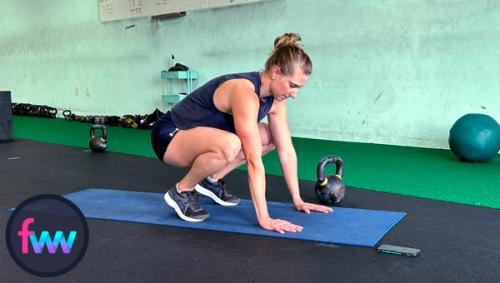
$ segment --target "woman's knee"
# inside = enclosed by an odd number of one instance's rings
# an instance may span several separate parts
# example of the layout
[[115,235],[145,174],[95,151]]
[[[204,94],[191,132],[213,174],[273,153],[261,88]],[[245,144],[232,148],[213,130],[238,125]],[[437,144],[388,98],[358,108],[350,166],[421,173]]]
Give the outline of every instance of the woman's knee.
[[269,127],[266,123],[259,123],[259,129],[261,138],[262,146],[262,150],[263,154],[265,154],[275,149],[275,148]]
[[241,151],[242,147],[241,145],[241,141],[237,135],[233,134],[230,134],[225,137],[223,145],[221,149],[222,157],[228,162],[230,162],[234,160],[238,155]]
[[272,143],[272,138],[268,124],[264,123],[259,123],[259,131],[261,139],[261,140],[263,146]]

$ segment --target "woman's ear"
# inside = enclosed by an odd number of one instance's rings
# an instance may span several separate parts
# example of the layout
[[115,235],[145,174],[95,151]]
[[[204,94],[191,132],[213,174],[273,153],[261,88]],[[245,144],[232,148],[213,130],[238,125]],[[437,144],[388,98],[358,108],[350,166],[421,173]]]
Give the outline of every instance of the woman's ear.
[[276,66],[272,66],[274,67],[271,67],[271,78],[272,80],[276,79],[280,74],[281,76],[281,71],[280,67]]

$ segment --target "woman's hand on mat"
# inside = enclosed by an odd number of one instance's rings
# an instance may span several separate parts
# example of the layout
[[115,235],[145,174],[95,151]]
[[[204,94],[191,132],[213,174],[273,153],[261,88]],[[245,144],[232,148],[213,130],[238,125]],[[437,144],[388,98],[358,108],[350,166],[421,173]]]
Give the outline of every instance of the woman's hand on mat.
[[285,220],[268,218],[267,219],[260,222],[260,226],[265,229],[267,230],[279,232],[279,233],[283,234],[286,232],[301,232],[303,229],[303,227],[298,225],[293,224],[290,222]]
[[310,213],[311,211],[315,211],[325,213],[329,213],[333,212],[333,209],[332,208],[327,206],[310,203],[309,203],[302,201],[298,201],[294,203],[297,210],[302,211],[306,213]]

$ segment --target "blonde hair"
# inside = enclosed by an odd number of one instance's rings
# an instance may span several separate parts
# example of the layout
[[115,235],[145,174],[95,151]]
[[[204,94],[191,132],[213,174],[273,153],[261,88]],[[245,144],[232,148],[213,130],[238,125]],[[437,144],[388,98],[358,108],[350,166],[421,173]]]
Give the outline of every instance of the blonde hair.
[[312,72],[312,63],[309,57],[303,49],[300,43],[301,39],[300,35],[296,33],[285,33],[275,39],[273,51],[267,60],[265,66],[265,71],[269,71],[272,66],[278,66],[284,75],[292,75],[293,73],[295,64],[299,64],[302,70],[306,75],[310,75]]

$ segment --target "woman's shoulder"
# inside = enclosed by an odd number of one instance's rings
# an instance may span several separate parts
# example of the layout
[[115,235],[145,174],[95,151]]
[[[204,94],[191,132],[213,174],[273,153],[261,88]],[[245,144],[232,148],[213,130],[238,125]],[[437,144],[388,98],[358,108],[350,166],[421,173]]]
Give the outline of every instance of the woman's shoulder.
[[257,93],[260,92],[261,82],[260,73],[258,72],[244,72],[242,73],[236,73],[225,75],[225,79],[220,83],[231,81],[231,83],[233,83],[238,86],[245,87],[252,87],[253,92]]
[[219,77],[220,79],[224,80],[239,79],[237,78],[247,79],[253,81],[260,81],[260,73],[255,71],[253,72],[248,72],[232,73],[223,75]]

